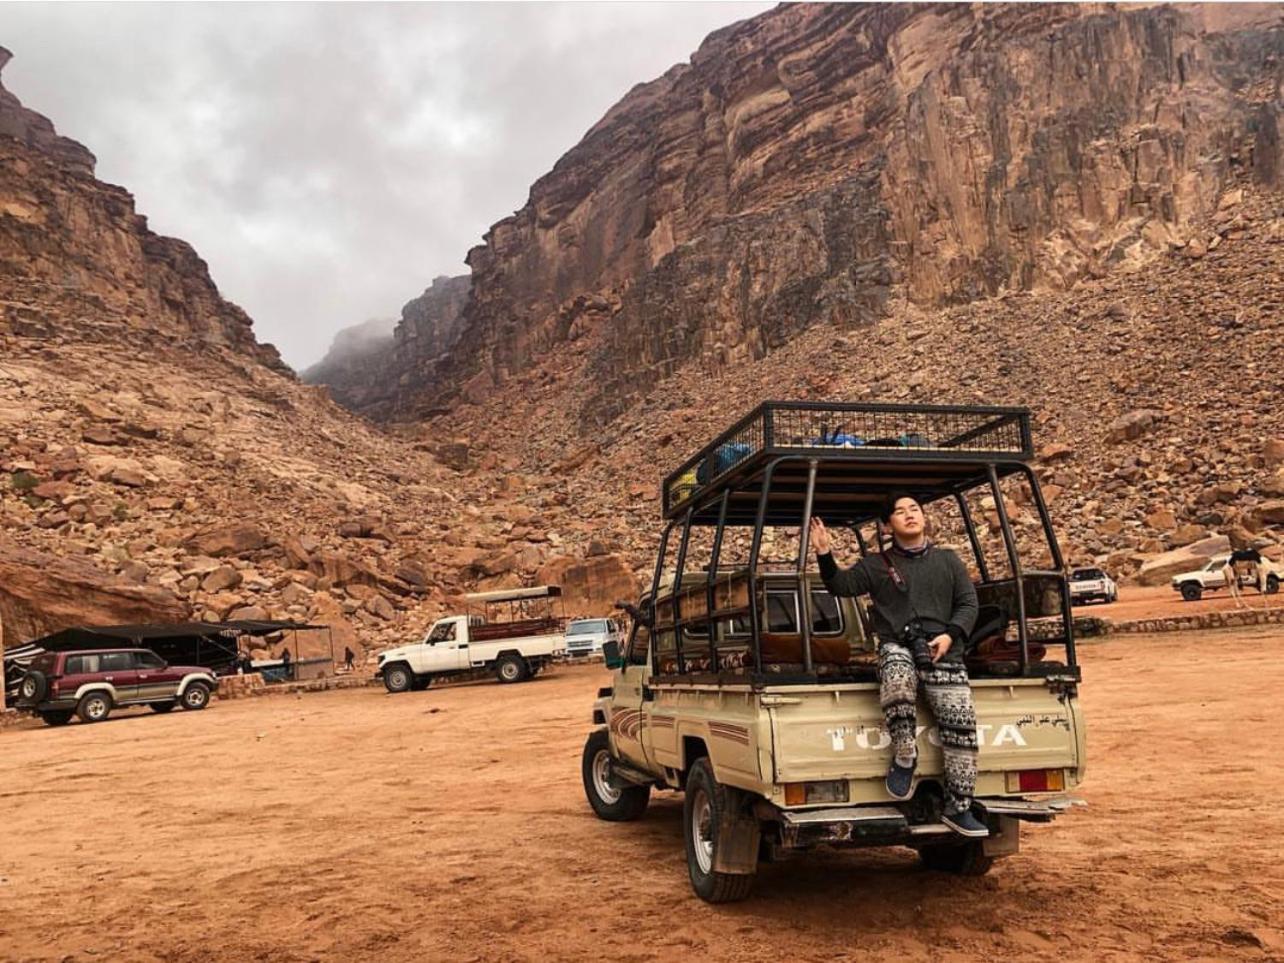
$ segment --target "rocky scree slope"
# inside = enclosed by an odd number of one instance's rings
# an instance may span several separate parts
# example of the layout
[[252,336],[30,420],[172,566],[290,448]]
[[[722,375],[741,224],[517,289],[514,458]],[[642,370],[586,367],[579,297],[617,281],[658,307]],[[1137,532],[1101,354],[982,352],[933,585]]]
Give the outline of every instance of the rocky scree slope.
[[[1284,315],[1284,195],[1257,192],[1246,173],[1190,229],[1184,243],[1136,269],[1083,280],[1070,292],[1019,293],[950,307],[926,309],[901,296],[889,302],[887,319],[870,328],[813,327],[763,359],[731,365],[707,361],[657,379],[647,397],[604,429],[584,433],[575,412],[596,394],[581,373],[593,350],[585,339],[517,374],[484,406],[466,404],[415,429],[426,440],[453,432],[454,442],[436,445],[464,465],[469,452],[501,444],[526,475],[544,479],[538,498],[551,525],[571,516],[575,530],[622,550],[639,578],[648,577],[659,529],[659,485],[664,475],[763,398],[836,399],[907,403],[1011,404],[1032,407],[1039,473],[1068,563],[1101,562],[1126,580],[1152,555],[1222,534],[1238,545],[1257,545],[1278,556],[1284,537]],[[1032,539],[1036,519],[1019,488],[1007,492],[1021,532]]]

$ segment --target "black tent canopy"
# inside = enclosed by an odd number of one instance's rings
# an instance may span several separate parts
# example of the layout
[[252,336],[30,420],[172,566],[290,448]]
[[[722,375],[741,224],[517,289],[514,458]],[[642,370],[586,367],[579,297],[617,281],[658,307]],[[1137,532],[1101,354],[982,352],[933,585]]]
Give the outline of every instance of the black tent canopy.
[[243,636],[262,637],[288,632],[326,629],[326,626],[286,621],[243,621],[97,626],[73,626],[27,643],[18,650],[25,655],[34,655],[42,651],[59,652],[104,648],[132,647],[147,648],[171,663],[194,665],[218,670],[230,667],[237,657],[237,640]]

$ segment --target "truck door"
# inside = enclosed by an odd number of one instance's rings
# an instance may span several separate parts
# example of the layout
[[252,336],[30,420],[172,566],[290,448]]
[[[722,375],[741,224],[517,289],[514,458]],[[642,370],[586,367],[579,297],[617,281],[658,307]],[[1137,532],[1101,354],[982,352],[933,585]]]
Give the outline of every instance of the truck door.
[[453,618],[437,622],[426,639],[425,664],[419,671],[432,672],[448,672],[468,667],[468,635],[466,625],[462,619]]
[[650,676],[650,629],[635,621],[624,655],[624,664],[616,675],[609,724],[611,739],[616,755],[640,767],[646,767],[647,760],[643,744],[647,720],[643,710],[644,697],[650,694],[645,685]]

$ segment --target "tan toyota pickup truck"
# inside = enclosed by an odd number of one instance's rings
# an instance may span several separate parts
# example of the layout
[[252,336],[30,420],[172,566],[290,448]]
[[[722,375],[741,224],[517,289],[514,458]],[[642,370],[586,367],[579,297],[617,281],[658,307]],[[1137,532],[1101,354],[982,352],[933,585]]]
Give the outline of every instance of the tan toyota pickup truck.
[[[1068,794],[1085,776],[1085,747],[1066,573],[1034,472],[1028,413],[1023,409],[896,406],[770,402],[761,405],[668,477],[663,489],[665,524],[650,591],[632,608],[633,622],[623,648],[606,647],[613,685],[599,691],[581,764],[585,792],[598,817],[623,822],[643,815],[652,789],[684,791],[684,835],[690,881],[699,897],[715,903],[747,897],[759,863],[822,845],[913,847],[928,869],[972,875],[984,874],[995,859],[1018,851],[1022,824],[1048,822],[1079,802]],[[928,710],[920,704],[919,763],[912,799],[895,802],[883,786],[890,755],[879,702],[875,646],[864,601],[831,596],[810,563],[804,532],[813,513],[833,529],[847,529],[865,552],[877,504],[888,487],[908,488],[929,506],[950,503],[971,547],[981,613],[967,648],[980,743],[976,811],[991,831],[986,839],[965,839],[941,823],[941,753]],[[1026,570],[1003,496],[1004,481],[1028,484],[1049,569]],[[763,557],[764,532],[787,532],[798,553],[785,567]],[[978,512],[988,513],[984,531],[972,522]]]

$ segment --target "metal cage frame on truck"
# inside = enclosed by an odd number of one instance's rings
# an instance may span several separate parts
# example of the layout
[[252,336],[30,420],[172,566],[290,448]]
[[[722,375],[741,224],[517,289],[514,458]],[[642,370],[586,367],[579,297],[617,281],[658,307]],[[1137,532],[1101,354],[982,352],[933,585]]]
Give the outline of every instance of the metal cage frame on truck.
[[[715,590],[726,529],[753,525],[747,569],[749,633],[753,660],[748,680],[752,686],[819,682],[812,659],[811,598],[807,589],[810,518],[816,514],[830,527],[854,530],[863,556],[871,553],[860,527],[876,519],[882,500],[890,490],[912,491],[924,504],[953,497],[973,551],[982,586],[999,588],[1011,582],[1020,652],[1019,674],[1079,681],[1066,567],[1032,463],[1034,456],[1028,408],[1000,407],[765,401],[665,477],[662,489],[664,527],[650,586],[650,657],[658,682],[745,685],[745,675],[725,673],[718,660],[716,622],[727,614],[716,609]],[[802,671],[788,675],[763,672],[761,610],[758,600],[759,567],[764,527],[802,526],[794,576],[798,589]],[[999,483],[1014,475],[1028,482],[1055,572],[1025,571]],[[1031,665],[1026,593],[1028,577],[1058,577],[1061,631],[1039,638],[1040,644],[1064,646],[1065,662]],[[1011,576],[993,581],[966,498],[967,493],[986,486],[992,494]],[[690,618],[682,616],[683,579],[692,528],[705,526],[715,527],[706,578],[704,612]],[[709,672],[688,673],[683,629],[698,622],[707,624]],[[670,621],[658,621],[662,575],[674,531],[681,531],[676,555]],[[666,631],[673,631],[677,672],[662,675],[656,639]]]

